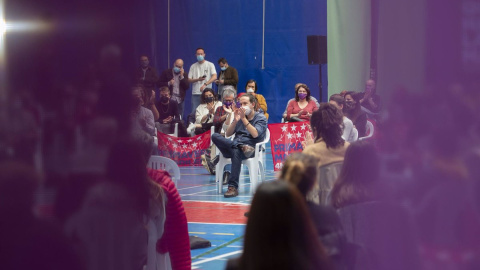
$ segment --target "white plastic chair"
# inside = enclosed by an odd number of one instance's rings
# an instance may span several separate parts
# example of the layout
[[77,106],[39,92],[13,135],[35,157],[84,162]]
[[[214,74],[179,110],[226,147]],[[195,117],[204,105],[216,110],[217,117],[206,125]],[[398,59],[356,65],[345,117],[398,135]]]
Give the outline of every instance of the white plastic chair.
[[[259,173],[261,181],[265,181],[265,161],[266,163],[265,152],[261,147],[265,148],[270,139],[270,132],[268,128],[267,128],[265,137],[264,141],[256,144],[255,147],[255,153],[254,157],[247,159],[242,161],[242,165],[247,166],[249,172],[251,185],[250,189],[250,193],[253,194],[258,184],[259,178]],[[218,193],[222,193],[223,184],[222,183],[223,171],[226,164],[231,164],[231,159],[223,156],[219,150],[220,159],[216,166],[216,172],[215,176],[217,185]],[[233,139],[233,135],[231,138]]]
[[372,123],[368,120],[367,119],[366,128],[366,136],[358,138],[359,141],[367,139],[372,137],[374,133],[374,127]]
[[177,185],[177,183],[180,179],[180,170],[177,164],[172,160],[166,157],[152,155],[149,160],[147,167],[157,170],[163,170],[168,172],[172,177],[173,182],[174,180],[175,185]]

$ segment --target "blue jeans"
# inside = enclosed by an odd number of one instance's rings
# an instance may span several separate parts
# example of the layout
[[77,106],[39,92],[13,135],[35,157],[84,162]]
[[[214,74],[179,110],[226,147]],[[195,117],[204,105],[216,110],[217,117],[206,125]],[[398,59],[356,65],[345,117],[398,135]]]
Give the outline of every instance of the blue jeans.
[[192,95],[191,102],[192,106],[191,111],[194,115],[195,114],[196,108],[200,105],[201,101],[201,95]]
[[[217,133],[212,135],[212,141],[217,147],[225,158],[231,158],[232,163],[231,166],[231,172],[228,183],[228,187],[232,186],[238,189],[239,181],[239,177],[241,169],[242,161],[243,160],[247,159],[243,152],[240,148],[234,146],[234,142]],[[259,172],[254,172],[257,173]]]

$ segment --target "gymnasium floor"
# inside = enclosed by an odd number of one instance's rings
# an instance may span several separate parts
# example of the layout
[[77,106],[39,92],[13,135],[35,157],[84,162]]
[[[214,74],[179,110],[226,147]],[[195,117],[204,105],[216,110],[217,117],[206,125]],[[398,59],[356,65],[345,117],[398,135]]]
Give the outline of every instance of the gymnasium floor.
[[[181,179],[177,183],[177,187],[183,201],[189,223],[189,234],[207,239],[212,243],[212,247],[200,249],[192,250],[192,269],[207,269],[209,270],[224,269],[227,259],[235,257],[241,253],[246,220],[244,213],[248,211],[250,203],[252,198],[250,194],[250,185],[247,167],[243,168],[240,177],[239,196],[234,198],[224,198],[222,194],[218,194],[216,189],[215,176],[210,174],[202,167],[180,167],[181,173]],[[273,169],[272,158],[269,144],[267,144],[266,159],[266,181],[274,180],[275,175]],[[226,191],[226,185],[223,190]]]

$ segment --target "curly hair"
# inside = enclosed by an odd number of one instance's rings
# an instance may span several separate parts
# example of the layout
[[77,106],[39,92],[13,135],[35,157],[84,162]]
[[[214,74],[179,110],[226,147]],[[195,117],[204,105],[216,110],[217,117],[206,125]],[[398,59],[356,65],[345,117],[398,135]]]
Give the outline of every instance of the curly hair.
[[313,113],[310,120],[311,126],[313,133],[316,137],[315,140],[321,139],[325,141],[327,148],[336,148],[339,146],[343,146],[345,141],[342,137],[343,132],[342,128],[343,124],[343,116],[342,112],[333,105],[328,103],[321,103],[319,109]]

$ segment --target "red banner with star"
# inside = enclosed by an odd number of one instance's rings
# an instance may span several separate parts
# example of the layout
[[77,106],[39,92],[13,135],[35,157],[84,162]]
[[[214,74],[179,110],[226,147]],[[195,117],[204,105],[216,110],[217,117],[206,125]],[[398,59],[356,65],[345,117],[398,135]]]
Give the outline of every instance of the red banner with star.
[[158,147],[159,155],[170,158],[176,162],[178,166],[201,166],[201,156],[210,145],[210,141],[211,135],[209,131],[193,137],[176,137],[159,132],[157,132],[158,143]]
[[290,122],[292,123],[269,124],[268,127],[270,131],[270,139],[273,163],[275,172],[276,171],[282,170],[284,159],[291,153],[304,151],[303,150],[302,142],[305,141],[305,137],[307,132],[311,132],[310,123],[308,122]]

